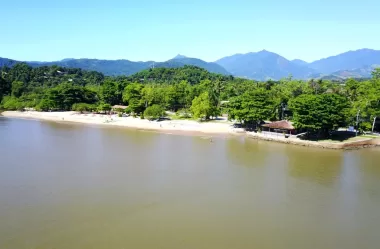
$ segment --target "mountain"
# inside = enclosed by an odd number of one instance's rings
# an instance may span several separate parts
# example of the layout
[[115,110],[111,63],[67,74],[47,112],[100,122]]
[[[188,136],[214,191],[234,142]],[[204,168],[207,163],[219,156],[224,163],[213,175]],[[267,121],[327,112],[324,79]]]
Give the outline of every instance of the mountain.
[[367,68],[373,65],[380,65],[380,50],[364,49],[359,49],[361,50],[350,51],[334,56],[315,61],[307,65],[311,68],[323,74],[330,74],[334,73],[338,71],[351,70],[358,70],[362,68]]
[[316,72],[304,65],[299,65],[299,63],[295,63],[290,61],[279,55],[265,50],[254,53],[238,54],[222,58],[215,62],[220,65],[230,72],[235,76],[249,78],[259,80],[275,79],[277,80],[291,75],[295,78],[304,79]]
[[182,59],[189,58],[183,55],[179,54],[172,59]]
[[371,78],[372,76],[371,74],[375,67],[374,65],[372,66],[368,66],[356,69],[348,70],[340,70],[336,72],[330,74],[329,76],[333,76],[338,77],[342,79],[355,78]]
[[143,62],[135,62],[127,60],[109,60],[87,59],[63,59],[65,60],[50,62],[45,62],[36,64],[34,63],[27,63],[33,66],[47,66],[56,65],[64,67],[79,68],[90,71],[97,71],[102,73],[106,75],[130,75],[136,73],[140,71],[148,68],[152,65],[153,61]]
[[18,61],[6,58],[1,58],[0,56],[0,67],[6,66],[10,67],[20,62],[18,62]]
[[[344,79],[349,77],[358,78],[369,78],[374,67],[380,65],[380,50],[366,49],[353,50],[337,55],[329,57],[309,63],[299,59],[289,60],[275,53],[264,50],[257,52],[228,56],[214,62],[208,62],[195,58],[190,58],[180,54],[169,60],[164,62],[156,62],[152,61],[142,62],[137,62],[126,60],[77,59],[67,58],[59,61],[47,62],[30,61],[26,63],[34,67],[56,65],[64,67],[80,68],[85,70],[96,71],[100,72],[106,75],[131,75],[146,69],[154,67],[173,68],[182,67],[186,65],[196,66],[205,69],[210,72],[226,75],[231,74],[235,76],[258,80],[265,80],[272,79],[277,80],[291,75],[297,79],[323,78]],[[0,58],[0,66],[12,66],[21,61],[4,58]]]
[[[194,58],[189,58],[182,55],[178,55],[170,60],[163,62],[156,62],[152,61],[142,62],[135,62],[127,60],[109,60],[87,59],[73,59],[69,58],[58,61],[48,62],[44,62],[30,61],[26,63],[34,67],[58,65],[56,66],[75,68],[79,68],[84,70],[101,72],[105,75],[111,75],[115,76],[120,75],[126,75],[128,76],[149,68],[153,67],[175,68],[182,67],[186,65],[190,65],[199,67],[205,69],[210,72],[226,75],[230,75],[230,73],[218,64],[206,62],[202,60]],[[8,66],[10,67],[17,63],[22,62],[4,58],[0,58],[0,67],[4,66]]]
[[186,65],[190,65],[195,66],[206,69],[208,71],[212,73],[216,73],[225,75],[229,75],[232,73],[230,73],[224,68],[216,63],[210,62],[206,62],[202,60],[194,58],[191,58],[180,55],[181,56],[177,56],[172,59],[165,62],[163,62],[155,64],[156,67],[162,67],[173,68],[182,67]]
[[306,66],[309,64],[307,62],[299,59],[295,59],[291,61],[291,62],[300,66]]

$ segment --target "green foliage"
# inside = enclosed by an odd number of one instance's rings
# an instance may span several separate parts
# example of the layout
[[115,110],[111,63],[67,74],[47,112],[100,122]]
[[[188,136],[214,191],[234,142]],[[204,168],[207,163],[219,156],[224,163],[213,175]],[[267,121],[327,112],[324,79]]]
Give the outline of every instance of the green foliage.
[[5,96],[2,101],[1,104],[2,108],[6,110],[17,110],[21,111],[25,108],[25,104],[18,99],[18,98],[11,96]]
[[375,68],[372,72],[372,78],[378,80],[376,79],[380,79],[380,66],[379,68]]
[[101,103],[97,108],[98,111],[103,112],[110,112],[112,108],[112,106],[110,104],[106,103]]
[[325,132],[343,125],[356,125],[356,116],[358,112],[359,129],[368,131],[375,117],[380,117],[380,69],[374,69],[372,79],[359,81],[352,79],[346,80],[345,85],[325,80],[313,80],[305,81],[295,80],[290,77],[277,81],[270,80],[261,82],[210,73],[201,68],[190,66],[175,68],[157,68],[142,71],[132,76],[104,77],[101,73],[57,66],[31,67],[24,63],[19,63],[10,68],[6,67],[0,68],[0,99],[2,108],[13,110],[20,110],[28,106],[43,111],[69,110],[92,111],[96,105],[101,112],[109,112],[114,104],[128,104],[128,108],[122,112],[149,118],[158,117],[152,113],[168,110],[176,112],[178,117],[187,118],[191,117],[207,119],[220,115],[222,110],[228,113],[229,119],[238,121],[248,125],[255,125],[265,120],[294,119],[295,127]]
[[314,131],[321,131],[326,132],[346,125],[349,107],[349,103],[346,97],[340,96],[336,94],[323,94],[321,95],[301,95],[294,99],[290,100],[289,106],[293,111],[293,116],[294,126],[297,128],[302,128]]
[[36,106],[36,110],[39,111],[45,111],[56,110],[56,104],[53,100],[49,99],[45,99],[47,98],[43,99],[42,99],[38,105]]
[[12,96],[17,97],[15,98],[19,98],[22,94],[24,91],[24,83],[20,81],[13,81],[12,84]]
[[111,79],[107,78],[104,82],[100,89],[100,93],[101,99],[104,103],[108,103],[112,105],[119,104],[122,102],[122,89],[121,85]]
[[6,80],[4,79],[3,78],[1,74],[0,75],[0,103],[4,95],[7,95],[9,92],[11,87],[10,86]]
[[233,97],[228,104],[228,113],[230,119],[234,119],[247,124],[257,124],[264,120],[269,120],[272,116],[275,110],[275,103],[269,92],[261,88],[255,90],[249,91],[240,96]]
[[123,101],[127,103],[131,110],[135,113],[140,113],[144,111],[145,105],[145,104],[142,98],[142,93],[143,85],[142,85],[138,83],[133,83],[126,86],[123,93]]
[[165,115],[165,111],[164,110],[161,106],[157,105],[153,105],[148,107],[147,107],[143,114],[144,116],[150,120],[157,119]]
[[48,90],[47,91],[43,99],[44,103],[44,106],[46,106],[45,103],[49,103],[48,105],[50,109],[69,111],[75,103],[82,103],[93,104],[97,101],[96,97],[96,93],[93,92],[83,87],[67,83],[64,83]]
[[82,103],[75,103],[74,105],[73,103],[72,110],[74,111],[78,111],[82,113],[85,112],[89,112],[93,111],[97,109],[96,105],[92,104]]
[[186,66],[174,68],[159,68],[144,70],[129,77],[132,82],[139,82],[150,83],[154,82],[159,83],[168,83],[170,84],[185,81],[189,82],[192,86],[198,84],[203,80],[209,79],[210,80],[222,79],[227,80],[234,77],[219,75],[221,74],[210,73],[205,69],[194,66],[184,65]]
[[208,120],[210,116],[214,116],[218,115],[218,111],[217,106],[213,105],[213,104],[208,92],[203,92],[202,94],[197,97],[192,101],[192,105],[190,108],[194,118],[200,118]]

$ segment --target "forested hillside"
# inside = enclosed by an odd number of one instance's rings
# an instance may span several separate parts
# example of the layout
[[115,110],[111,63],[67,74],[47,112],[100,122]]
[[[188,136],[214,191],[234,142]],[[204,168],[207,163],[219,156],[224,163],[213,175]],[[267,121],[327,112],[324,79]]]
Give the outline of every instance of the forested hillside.
[[178,68],[160,68],[145,70],[131,76],[106,77],[99,72],[54,66],[48,67],[31,67],[26,64],[18,64],[11,68],[3,67],[0,71],[0,92],[1,108],[11,110],[22,110],[27,107],[43,111],[66,111],[70,110],[85,111],[109,111],[112,105],[120,104],[129,106],[126,112],[136,115],[153,117],[162,115],[164,109],[178,112],[180,116],[207,120],[227,112],[230,118],[246,125],[255,125],[265,120],[275,120],[288,119],[293,120],[295,127],[326,134],[332,130],[354,124],[359,120],[359,128],[363,130],[370,130],[374,118],[380,116],[380,68],[372,72],[373,78],[365,81],[359,81],[352,79],[347,80],[344,85],[326,80],[315,80],[303,81],[290,78],[284,78],[278,81],[266,81],[260,82],[211,73],[201,68],[190,66]]

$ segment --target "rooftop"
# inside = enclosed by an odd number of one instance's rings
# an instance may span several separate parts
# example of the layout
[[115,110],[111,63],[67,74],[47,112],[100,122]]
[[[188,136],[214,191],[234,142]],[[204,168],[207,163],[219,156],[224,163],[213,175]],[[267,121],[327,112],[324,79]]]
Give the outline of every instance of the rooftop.
[[295,128],[292,124],[292,123],[286,120],[280,120],[282,121],[278,121],[267,124],[261,125],[264,127],[270,128],[273,129],[279,129],[294,130]]

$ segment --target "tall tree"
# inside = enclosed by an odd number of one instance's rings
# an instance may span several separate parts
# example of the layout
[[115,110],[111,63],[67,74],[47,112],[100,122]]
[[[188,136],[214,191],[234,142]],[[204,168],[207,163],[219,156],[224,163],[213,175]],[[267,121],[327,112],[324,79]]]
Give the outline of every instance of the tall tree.
[[293,119],[295,127],[301,129],[307,129],[313,131],[317,131],[326,135],[332,130],[346,125],[349,106],[348,98],[335,94],[324,94],[320,95],[301,95],[294,99],[290,100],[289,106],[293,112]]
[[13,81],[12,84],[12,95],[17,98],[19,98],[23,93],[25,89],[24,83],[21,81]]
[[372,71],[372,75],[373,79],[380,79],[380,67],[379,67],[377,68],[376,68]]
[[110,79],[106,79],[100,89],[100,93],[101,99],[104,103],[107,103],[111,105],[120,104],[122,101],[122,92],[119,90],[118,85],[117,83]]
[[203,92],[202,94],[197,97],[192,101],[192,105],[190,109],[192,113],[194,118],[203,118],[207,120],[212,116],[216,116],[217,112],[217,107],[213,104],[211,100],[208,92]]
[[135,113],[139,113],[143,112],[145,108],[145,104],[143,100],[142,99],[142,93],[143,85],[142,85],[138,83],[133,83],[126,86],[123,93],[123,101],[127,103],[132,111]]
[[269,92],[262,88],[260,88],[255,90],[246,92],[243,95],[235,97],[230,100],[229,107],[229,111],[230,119],[236,119],[248,124],[258,125],[261,121],[270,119],[274,115],[275,111],[275,104],[274,100],[270,96]]

